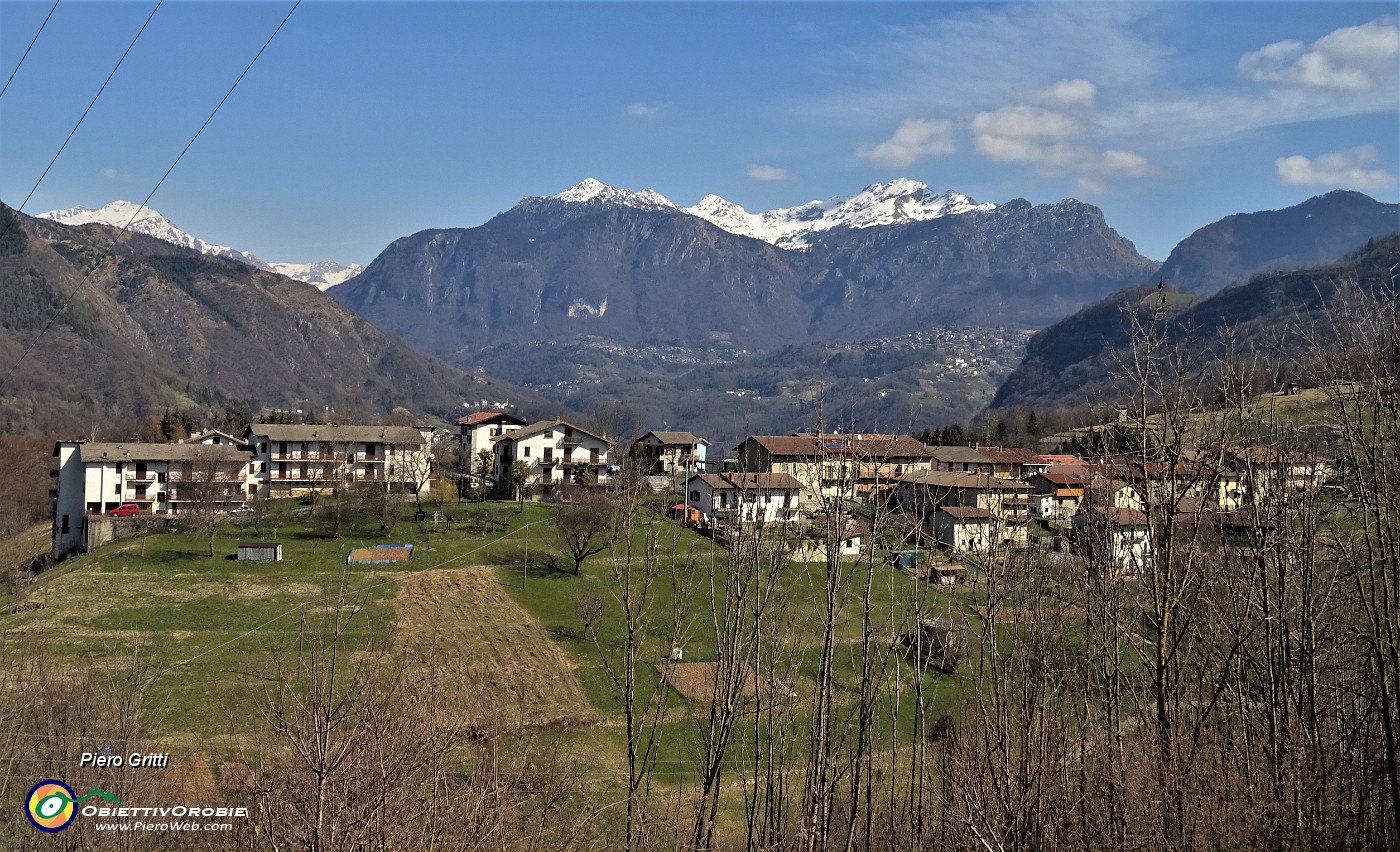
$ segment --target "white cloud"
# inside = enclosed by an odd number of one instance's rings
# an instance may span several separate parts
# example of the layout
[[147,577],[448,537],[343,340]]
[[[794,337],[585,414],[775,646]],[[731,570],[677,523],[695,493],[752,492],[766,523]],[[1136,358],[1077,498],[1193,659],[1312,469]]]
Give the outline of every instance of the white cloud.
[[1073,117],[1060,112],[1024,105],[1013,105],[978,114],[972,119],[971,126],[976,152],[995,161],[1027,164],[1042,174],[1076,176],[1076,193],[1098,195],[1108,192],[1106,179],[1112,177],[1142,177],[1154,173],[1157,169],[1146,157],[1131,151],[1116,149],[1101,151],[1075,141],[1087,128]]
[[902,121],[890,139],[873,146],[862,146],[856,151],[857,156],[883,167],[900,168],[908,166],[921,159],[948,155],[954,153],[953,124],[948,120],[920,118],[909,118]]
[[1365,190],[1387,189],[1397,184],[1397,174],[1380,169],[1367,169],[1377,160],[1377,154],[1372,144],[1320,155],[1313,159],[1300,155],[1278,158],[1275,163],[1278,178],[1283,184],[1305,186],[1329,186]]
[[659,103],[653,103],[635,102],[628,105],[626,109],[626,114],[633,117],[644,118],[653,118],[665,111],[666,105]]
[[1378,20],[1363,25],[1336,29],[1308,46],[1297,40],[1275,42],[1241,57],[1237,65],[1240,76],[1251,81],[1347,92],[1366,92],[1393,81],[1397,74],[1397,61],[1400,57],[1400,29],[1393,20]]
[[1098,89],[1093,82],[1083,79],[1060,80],[1048,87],[1028,94],[1027,99],[1052,106],[1066,108],[1094,108]]
[[[1126,3],[986,4],[931,16],[927,24],[886,29],[883,38],[851,47],[844,58],[847,86],[798,108],[802,116],[859,134],[908,116],[939,115],[953,119],[960,131],[973,115],[1021,103],[1067,113],[1084,122],[1078,140],[1098,150],[1126,148],[1151,156],[1154,151],[1206,146],[1266,128],[1357,116],[1394,115],[1400,98],[1395,18],[1307,34],[1298,41],[1269,44],[1239,60],[1239,74],[1203,77],[1211,58],[1188,43],[1171,44],[1166,35],[1181,31],[1183,14],[1168,4]],[[983,133],[982,146],[1008,160],[1044,159],[1046,152],[1028,149],[1024,135]],[[1252,77],[1279,79],[1261,87]]]
[[103,172],[104,176],[109,179],[114,179],[118,178],[120,174],[117,169],[108,167]]
[[784,181],[792,179],[788,170],[770,165],[762,164],[756,164],[748,168],[747,173],[750,178],[761,181]]
[[[1048,98],[1085,98],[1089,81],[1135,91],[1159,75],[1163,61],[1175,52],[1152,35],[1162,7],[1143,3],[1010,3],[981,5],[957,11],[934,13],[927,24],[889,28],[881,40],[852,48],[845,58],[853,67],[844,75],[851,87],[809,105],[805,112],[818,117],[864,123],[902,115],[954,114],[969,109],[985,109],[1023,98],[1052,107],[1071,107],[1066,101],[1027,97],[1026,92],[1044,92]],[[1104,94],[1094,87],[1095,100]]]
[[1061,112],[1023,105],[1014,105],[976,114],[970,124],[977,152],[996,160],[1005,161],[1031,161],[1043,158],[1043,152],[1054,145],[1049,143],[1062,142],[1076,135],[1080,129],[1075,119]]

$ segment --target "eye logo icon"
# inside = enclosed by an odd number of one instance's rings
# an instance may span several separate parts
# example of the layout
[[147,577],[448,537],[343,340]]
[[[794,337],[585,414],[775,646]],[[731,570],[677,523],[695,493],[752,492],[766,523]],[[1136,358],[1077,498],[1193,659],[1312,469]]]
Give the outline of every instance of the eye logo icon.
[[55,780],[44,780],[33,786],[26,798],[26,814],[30,822],[41,831],[52,833],[59,831],[69,826],[76,817],[75,792],[63,782]]

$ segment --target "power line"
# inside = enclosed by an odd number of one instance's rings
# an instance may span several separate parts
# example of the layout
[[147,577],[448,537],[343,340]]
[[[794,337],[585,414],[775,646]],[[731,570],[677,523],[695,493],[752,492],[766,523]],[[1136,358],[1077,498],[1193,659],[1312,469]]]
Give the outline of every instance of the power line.
[[0,87],[0,98],[2,98],[22,65],[45,28],[49,20],[57,7],[59,0],[56,0],[48,13],[15,67],[6,81],[3,87]]
[[20,213],[24,209],[82,124],[139,39],[162,4],[163,0],[158,1],[105,80],[46,167],[22,202],[15,209],[13,214],[0,232],[0,240],[15,223]]
[[120,239],[125,236],[131,226],[146,208],[149,202],[207,127],[281,30],[287,21],[300,5],[301,0],[297,0],[211,112],[169,167],[146,196],[128,221],[95,261],[85,276],[57,309],[49,321],[22,353],[19,358],[0,381],[1,390],[25,359],[54,324],[73,299],[86,284]]

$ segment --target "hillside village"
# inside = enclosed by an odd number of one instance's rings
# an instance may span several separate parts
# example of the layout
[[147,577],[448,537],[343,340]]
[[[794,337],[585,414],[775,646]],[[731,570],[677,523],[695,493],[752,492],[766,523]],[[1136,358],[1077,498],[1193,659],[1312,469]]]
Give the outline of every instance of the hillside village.
[[[621,441],[562,418],[528,422],[506,411],[488,408],[458,418],[456,432],[428,426],[254,423],[239,437],[211,429],[174,443],[61,441],[55,445],[53,555],[57,560],[129,534],[144,518],[235,517],[273,500],[336,495],[357,485],[420,504],[437,480],[499,497],[567,504],[585,490],[611,491],[630,478],[671,500],[669,515],[726,543],[745,525],[785,527],[808,538],[840,538],[843,561],[869,557],[870,549],[928,548],[943,554],[950,581],[994,553],[1020,549],[1089,561],[1118,577],[1142,577],[1152,559],[1151,518],[1166,511],[1181,524],[1211,529],[1222,543],[1252,546],[1270,516],[1264,507],[1344,485],[1334,464],[1316,455],[1260,446],[1192,447],[1170,463],[1126,452],[1093,458],[999,446],[930,446],[910,435],[820,433],[751,436],[715,458],[710,441],[686,431],[652,431]],[[899,528],[898,546],[888,532]]]

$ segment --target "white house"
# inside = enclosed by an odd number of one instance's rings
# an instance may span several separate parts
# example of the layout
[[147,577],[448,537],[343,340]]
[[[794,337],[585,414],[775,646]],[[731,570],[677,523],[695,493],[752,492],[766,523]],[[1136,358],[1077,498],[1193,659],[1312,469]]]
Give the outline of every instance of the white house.
[[257,458],[246,448],[231,444],[184,443],[175,444],[62,441],[55,444],[53,454],[57,461],[53,530],[54,554],[59,557],[88,547],[88,516],[99,516],[118,510],[158,515],[226,511],[242,505],[257,489]]
[[989,509],[973,506],[940,506],[927,520],[934,539],[941,546],[955,552],[986,552],[999,540],[996,535],[997,519]]
[[273,497],[294,497],[331,488],[340,483],[368,482],[381,483],[391,492],[411,494],[427,490],[431,467],[429,440],[433,431],[427,427],[314,424],[258,424],[251,425],[245,438],[258,459],[257,481],[263,495]]
[[506,434],[519,430],[527,425],[526,421],[501,411],[477,411],[458,419],[459,437],[463,451],[475,469],[477,454],[483,450],[495,453],[494,440]]
[[1145,574],[1152,558],[1151,536],[1147,515],[1142,511],[1131,508],[1086,506],[1074,515],[1072,529],[1080,550],[1089,562],[1091,572],[1105,567],[1114,576],[1135,577]]
[[686,484],[687,501],[701,512],[702,520],[708,524],[721,523],[785,523],[798,519],[802,500],[802,484],[789,473],[722,473],[718,474],[699,474],[691,477]]
[[586,469],[593,482],[606,482],[609,478],[609,442],[607,438],[557,418],[534,423],[494,438],[495,469],[497,484],[510,483],[514,462],[523,459],[529,466],[527,484],[549,486],[579,481],[582,471]]

